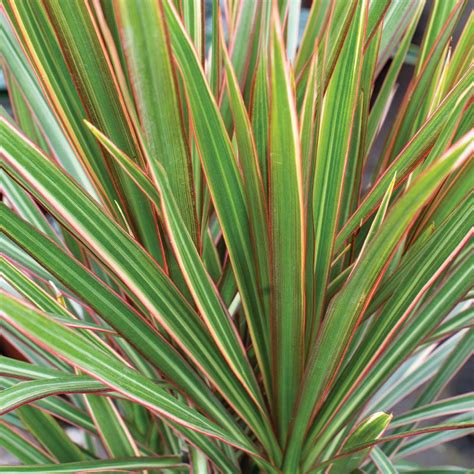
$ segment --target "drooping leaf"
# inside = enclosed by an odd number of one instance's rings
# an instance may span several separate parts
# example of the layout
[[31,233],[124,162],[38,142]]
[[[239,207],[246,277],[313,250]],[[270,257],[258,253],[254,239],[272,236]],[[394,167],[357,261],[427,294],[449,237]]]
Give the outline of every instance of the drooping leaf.
[[159,336],[153,327],[148,323],[129,305],[115,293],[105,288],[96,277],[75,261],[67,257],[57,246],[30,227],[14,214],[10,212],[2,205],[0,207],[5,225],[5,231],[11,235],[20,238],[19,243],[28,250],[54,273],[60,275],[64,282],[74,288],[76,292],[95,308],[106,321],[120,333],[148,359],[156,366],[160,366],[161,370],[205,410],[209,410],[213,417],[219,420],[232,431],[236,429],[234,425],[223,412],[216,399],[210,395],[209,391],[205,384],[172,347],[169,343]]
[[4,414],[22,405],[47,396],[65,393],[81,393],[100,392],[107,389],[98,381],[92,380],[87,376],[70,376],[68,377],[57,377],[49,379],[21,382],[1,391],[0,394],[0,414]]
[[11,297],[5,295],[3,299],[4,305],[5,317],[23,332],[46,344],[61,356],[110,387],[157,412],[184,426],[210,435],[231,443],[239,445],[245,449],[253,449],[245,442],[241,446],[241,441],[235,440],[232,435],[228,436],[226,432],[210,422],[196,411],[191,409],[175,399],[159,386],[133,370],[125,367],[109,355],[92,351],[89,343],[81,336],[59,324],[45,314],[23,304]]

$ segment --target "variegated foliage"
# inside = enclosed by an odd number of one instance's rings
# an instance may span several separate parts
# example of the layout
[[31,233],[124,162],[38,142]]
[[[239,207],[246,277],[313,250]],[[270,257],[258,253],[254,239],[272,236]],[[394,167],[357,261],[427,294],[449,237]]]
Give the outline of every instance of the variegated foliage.
[[[473,431],[473,393],[447,398],[441,392],[472,351],[472,166],[473,14],[463,0],[315,0],[300,37],[301,1],[202,0],[4,0],[1,6],[1,62],[14,113],[2,112],[0,131],[2,154],[2,336],[18,358],[0,356],[0,444],[24,465],[0,467],[0,472],[93,472],[296,473],[418,472],[406,457]],[[411,43],[423,10],[429,11],[420,46]],[[409,409],[402,413],[393,407],[416,390]],[[398,83],[402,67],[412,73],[408,85]],[[79,441],[69,438],[71,425],[82,435]],[[205,27],[206,8],[211,8],[212,22]]]

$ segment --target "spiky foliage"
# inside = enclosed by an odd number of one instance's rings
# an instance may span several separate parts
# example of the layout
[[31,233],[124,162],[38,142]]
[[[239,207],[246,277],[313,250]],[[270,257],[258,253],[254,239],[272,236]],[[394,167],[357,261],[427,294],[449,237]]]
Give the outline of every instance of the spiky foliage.
[[[441,391],[472,350],[469,250],[473,136],[472,131],[472,14],[460,29],[468,1],[434,0],[420,47],[411,46],[425,1],[404,0],[314,1],[300,42],[297,35],[301,1],[213,0],[211,34],[206,39],[204,3],[199,0],[4,0],[0,45],[14,119],[4,112],[1,118],[3,259],[2,329],[6,342],[24,359],[1,357],[0,443],[27,467],[0,467],[0,472],[72,472],[125,471],[337,473],[417,470],[404,459],[413,453],[466,434],[472,427],[472,394],[439,399]],[[413,76],[401,101],[393,102],[400,70],[406,62],[413,64]],[[410,410],[392,417],[392,407],[417,389]],[[83,441],[70,440],[69,426],[78,426]]]

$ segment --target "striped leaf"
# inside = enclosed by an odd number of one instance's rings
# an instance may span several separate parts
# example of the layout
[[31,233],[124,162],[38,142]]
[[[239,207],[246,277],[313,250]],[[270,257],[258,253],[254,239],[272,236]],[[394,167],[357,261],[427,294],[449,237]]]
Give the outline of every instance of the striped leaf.
[[299,147],[294,90],[289,66],[285,59],[282,35],[276,14],[274,12],[271,36],[271,96],[269,152],[269,208],[271,280],[271,332],[273,352],[273,395],[276,421],[281,442],[284,443],[288,434],[289,425],[302,375],[304,354],[300,351],[303,341],[304,317],[303,295],[304,283],[303,265],[304,261],[304,221],[303,211],[301,151]]
[[313,202],[313,216],[315,251],[314,255],[315,303],[314,313],[308,316],[311,320],[310,347],[314,342],[323,313],[325,291],[328,284],[329,273],[341,197],[344,172],[349,151],[353,119],[358,100],[358,84],[360,76],[362,59],[362,50],[365,39],[366,19],[368,2],[360,2],[352,18],[349,32],[322,100],[320,122],[318,132],[312,202]]
[[46,315],[10,297],[4,295],[4,305],[5,317],[20,330],[41,343],[45,344],[59,355],[115,390],[158,413],[198,432],[202,432],[245,449],[252,449],[234,438],[199,414],[196,410],[192,410],[169,395],[164,389],[133,370],[125,367],[112,357],[102,353],[97,353],[85,339],[70,329],[64,327]]
[[165,469],[171,471],[181,471],[186,468],[186,465],[181,463],[179,457],[165,456],[163,457],[136,457],[108,460],[94,460],[90,461],[56,464],[51,464],[15,466],[0,466],[0,472],[17,473],[56,473],[61,474],[81,472],[108,472],[115,471],[134,472],[145,469]]
[[[166,169],[175,198],[187,229],[197,247],[198,245],[198,231],[192,187],[190,154],[184,133],[184,127],[174,68],[168,43],[166,27],[163,20],[163,15],[159,13],[160,3],[150,0],[138,3],[130,3],[125,0],[118,2],[119,24],[130,72],[131,81],[147,148],[150,170],[156,184],[159,163]],[[148,52],[149,48],[156,48],[153,57]]]
[[[468,136],[452,147],[441,159],[425,170],[399,200],[388,215],[384,224],[366,249],[364,254],[358,261],[343,289],[332,302],[325,319],[317,345],[310,355],[304,384],[294,426],[305,425],[315,410],[317,398],[325,395],[334,378],[335,373],[340,365],[348,344],[353,336],[353,332],[361,317],[380,278],[380,274],[387,265],[398,243],[423,205],[452,170],[461,165],[471,153],[473,145],[472,136]],[[303,429],[299,428],[292,437],[288,450],[289,463],[294,462],[293,457],[302,441]]]

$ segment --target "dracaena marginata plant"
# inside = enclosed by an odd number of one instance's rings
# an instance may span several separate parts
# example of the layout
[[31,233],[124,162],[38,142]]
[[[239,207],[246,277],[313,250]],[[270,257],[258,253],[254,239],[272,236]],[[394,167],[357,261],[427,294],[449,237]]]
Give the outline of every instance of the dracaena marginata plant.
[[[0,467],[0,472],[61,472],[326,473],[417,471],[406,457],[470,432],[473,394],[445,397],[441,390],[466,360],[472,347],[469,250],[473,137],[471,104],[473,19],[464,0],[434,0],[419,47],[411,44],[425,4],[424,0],[314,0],[302,36],[299,31],[301,1],[202,0],[5,0],[0,8],[2,64],[13,113],[2,112],[0,134],[2,150],[2,334],[12,357],[0,357],[0,444],[24,465]],[[413,74],[404,93],[395,95],[400,71],[408,63]],[[393,407],[417,389],[409,407],[393,416]],[[206,9],[212,19],[205,28]]]

